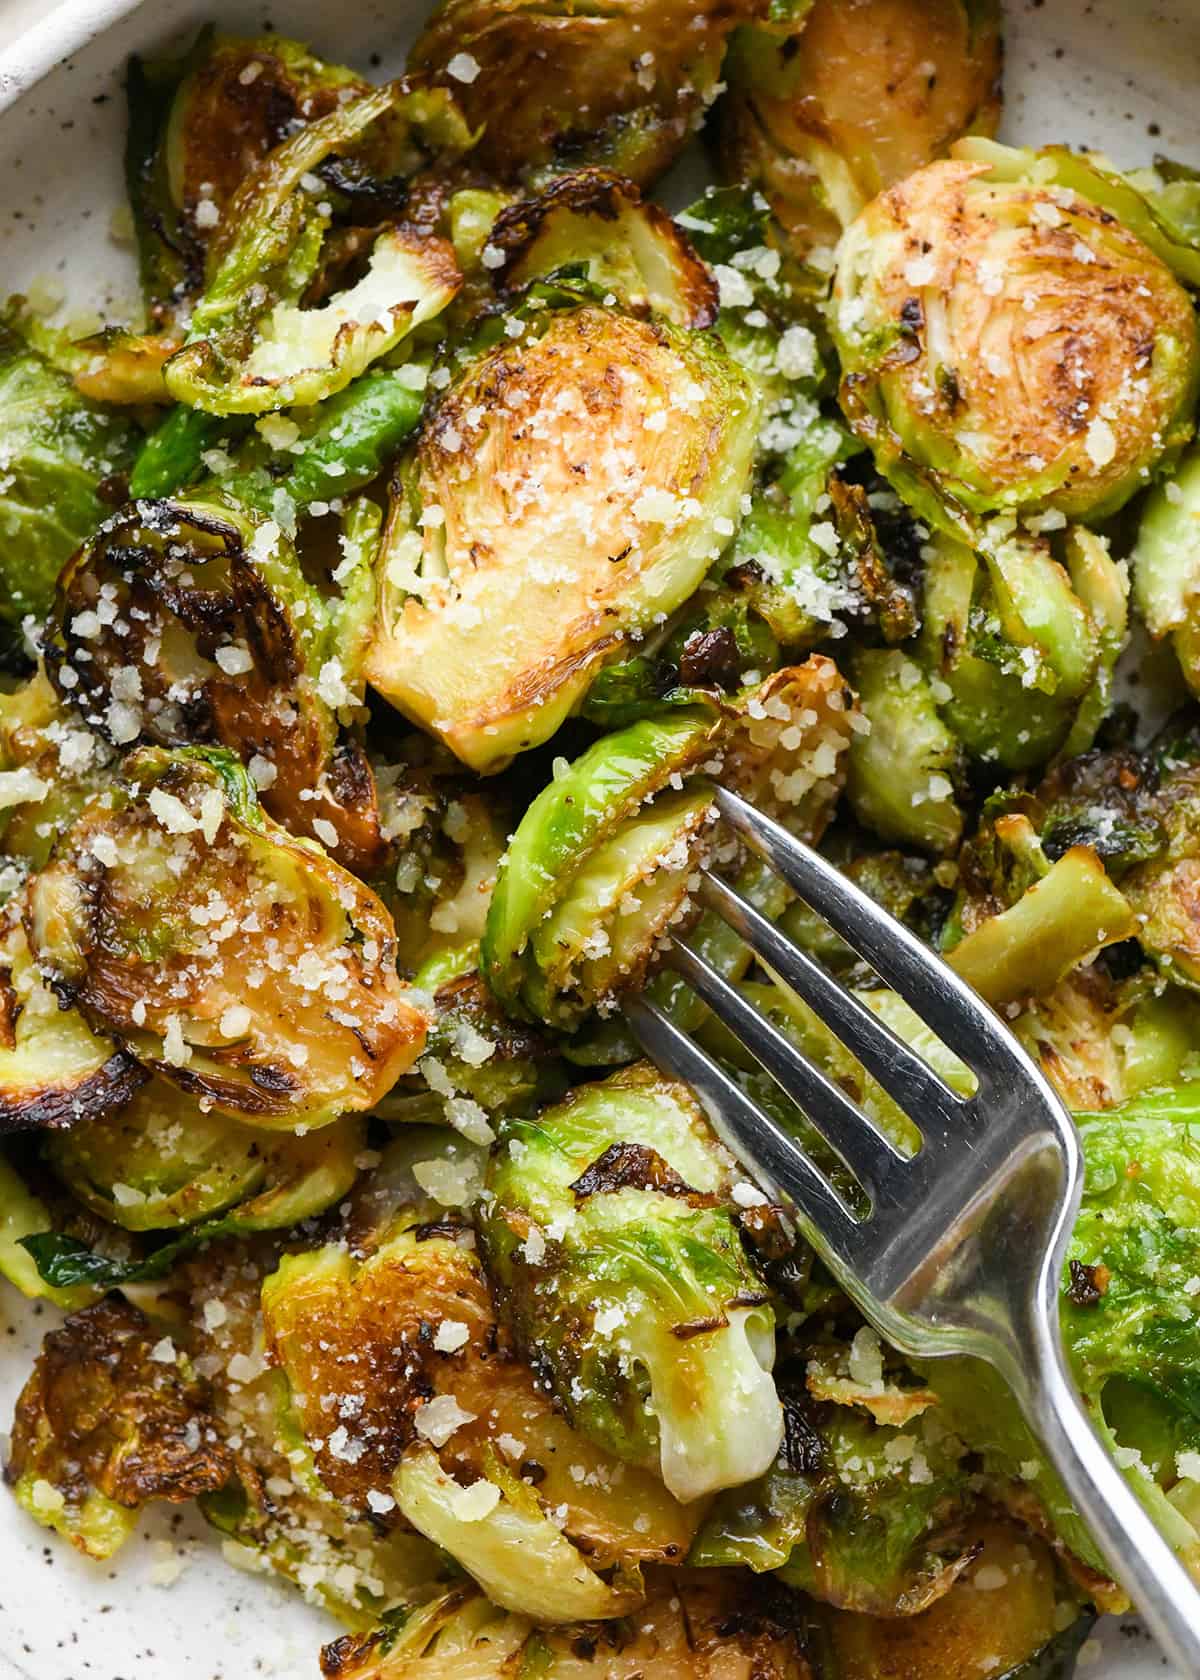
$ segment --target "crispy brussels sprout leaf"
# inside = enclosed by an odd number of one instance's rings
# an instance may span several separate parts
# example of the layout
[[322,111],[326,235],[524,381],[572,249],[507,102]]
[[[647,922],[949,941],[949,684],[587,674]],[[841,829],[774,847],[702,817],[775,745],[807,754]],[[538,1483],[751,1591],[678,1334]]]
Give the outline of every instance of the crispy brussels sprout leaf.
[[535,183],[585,163],[607,165],[645,187],[679,155],[716,92],[726,40],[734,25],[758,12],[752,0],[723,4],[709,0],[634,0],[615,9],[585,11],[565,2],[544,6],[527,0],[441,0],[410,53],[409,67],[446,81],[473,126],[484,130],[474,157],[494,179]]
[[407,1519],[428,1538],[452,1554],[498,1606],[548,1623],[619,1617],[635,1610],[643,1598],[637,1578],[610,1587],[594,1572],[546,1514],[536,1496],[511,1472],[504,1473],[501,1483],[483,1478],[464,1487],[442,1469],[431,1446],[411,1448],[392,1477],[397,1502]]
[[503,266],[492,271],[502,293],[511,294],[540,278],[556,275],[566,279],[583,279],[604,292],[614,294],[630,311],[651,313],[680,327],[706,328],[717,319],[718,297],[716,282],[678,224],[658,205],[644,200],[633,182],[595,167],[562,177],[534,198],[520,201],[501,213],[489,235],[488,246],[503,257]]
[[164,372],[169,393],[177,400],[216,414],[262,413],[297,404],[313,404],[344,388],[373,361],[393,351],[417,326],[439,314],[455,295],[461,279],[449,244],[407,225],[385,227],[376,238],[362,277],[306,309],[301,306],[309,286],[319,278],[331,211],[328,199],[317,199],[303,184],[330,155],[344,151],[377,121],[387,129],[414,100],[420,113],[429,97],[398,83],[338,106],[280,145],[242,182],[228,210],[229,235],[223,243],[205,291],[192,312],[186,344],[169,361]]
[[233,1456],[214,1436],[203,1383],[135,1306],[111,1297],[76,1314],[46,1336],[33,1373],[18,1399],[12,1433],[12,1455],[5,1474],[21,1506],[40,1522],[64,1535],[89,1556],[106,1559],[130,1536],[141,1506],[154,1498],[179,1503],[223,1486],[233,1474]]
[[[1094,520],[1117,510],[1145,481],[1145,474],[1189,439],[1200,368],[1195,315],[1187,294],[1161,259],[1107,209],[1069,189],[1042,183],[1036,170],[1017,179],[1000,178],[984,163],[960,159],[931,164],[875,200],[849,229],[841,249],[834,301],[834,328],[844,372],[841,401],[854,431],[873,448],[878,468],[925,518],[948,534],[970,538],[978,516],[1005,510],[1048,511]],[[1084,395],[1062,400],[1063,382]]]
[[956,739],[940,718],[932,690],[919,666],[900,649],[874,649],[861,652],[850,671],[869,730],[853,735],[849,752],[847,794],[857,819],[885,840],[916,846],[940,854],[951,852],[962,835],[963,818],[954,793],[961,774],[961,755]]
[[93,1031],[78,1011],[66,1004],[46,985],[31,954],[21,919],[22,899],[12,901],[0,915],[0,1133],[25,1129],[59,1130],[102,1115],[126,1102],[146,1077],[136,1061],[110,1039]]
[[735,522],[751,468],[759,405],[747,380],[714,339],[585,305],[549,311],[527,325],[523,341],[506,340],[475,358],[433,411],[395,493],[379,558],[379,625],[365,670],[372,685],[476,770],[498,770],[517,752],[545,741],[579,702],[599,667],[617,657],[628,638],[659,622],[693,592],[722,544],[718,532]]
[[1001,16],[997,0],[814,0],[790,28],[748,27],[737,32],[724,73],[730,88],[720,109],[722,163],[728,179],[749,182],[764,194],[794,249],[805,255],[815,246],[831,247],[873,196],[947,151],[951,143],[967,132],[992,133],[1000,116]]
[[[44,640],[47,664],[61,697],[115,747],[145,742],[167,747],[209,743],[231,749],[250,768],[267,812],[296,833],[320,838],[345,865],[366,876],[378,870],[386,854],[369,763],[357,743],[339,734],[337,711],[356,701],[342,657],[354,659],[343,632],[346,615],[307,581],[293,545],[276,524],[226,498],[130,502],[81,547],[59,578],[54,615]],[[369,578],[365,558],[357,569]]]
[[650,1585],[647,1602],[627,1621],[537,1628],[527,1618],[500,1611],[479,1593],[461,1587],[413,1612],[398,1625],[385,1626],[364,1637],[347,1637],[326,1646],[321,1656],[324,1680],[458,1680],[466,1672],[480,1680],[494,1680],[533,1669],[547,1680],[811,1680],[795,1604],[771,1594],[741,1571],[674,1571],[660,1572]]
[[120,787],[87,807],[31,890],[25,925],[36,960],[60,996],[73,1000],[92,1025],[112,1032],[138,1060],[177,1085],[259,1125],[287,1128],[329,1122],[343,1112],[368,1110],[413,1063],[424,1041],[425,1018],[407,999],[395,969],[395,934],[389,915],[373,893],[308,842],[294,839],[260,812],[249,778],[227,753],[197,748],[169,752],[148,748],[128,757]]
[[72,382],[27,343],[13,321],[0,318],[0,479],[0,624],[14,629],[28,613],[40,618],[49,608],[58,571],[74,549],[110,511],[103,498],[109,480],[118,478],[131,462],[134,433],[129,425],[79,394]]
[[669,1490],[683,1501],[750,1479],[769,1463],[783,1431],[779,1404],[769,1372],[774,1354],[773,1318],[730,1213],[733,1165],[713,1139],[690,1093],[642,1065],[577,1090],[561,1105],[532,1120],[506,1121],[487,1179],[492,1196],[483,1221],[485,1251],[504,1319],[577,1430],[628,1462],[657,1468]]
[[304,1137],[282,1136],[244,1126],[161,1080],[153,1080],[116,1112],[82,1122],[52,1140],[47,1151],[51,1166],[80,1202],[102,1217],[131,1231],[168,1230],[210,1220],[235,1208],[243,1230],[289,1224],[323,1211],[349,1191],[357,1175],[354,1158],[364,1149],[364,1124],[352,1116]]

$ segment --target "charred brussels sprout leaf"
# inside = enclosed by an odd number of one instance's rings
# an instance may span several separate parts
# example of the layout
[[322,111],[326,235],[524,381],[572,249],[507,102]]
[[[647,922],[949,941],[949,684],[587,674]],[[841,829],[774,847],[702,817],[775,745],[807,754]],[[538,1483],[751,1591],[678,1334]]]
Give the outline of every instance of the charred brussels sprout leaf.
[[87,1555],[102,1559],[111,1556],[135,1529],[140,1507],[155,1498],[180,1503],[223,1486],[233,1474],[232,1454],[214,1435],[204,1387],[185,1360],[158,1358],[159,1334],[136,1307],[112,1297],[78,1313],[47,1335],[33,1373],[17,1401],[12,1434],[12,1456],[5,1473],[21,1505],[38,1521],[68,1538]]
[[80,395],[73,383],[27,343],[11,322],[0,319],[0,483],[0,624],[14,630],[28,613],[40,618],[49,608],[58,571],[74,549],[109,512],[105,499],[110,479],[115,482],[131,463],[134,432],[129,425]]
[[881,1426],[855,1406],[815,1405],[801,1394],[785,1401],[786,1430],[782,1453],[765,1475],[751,1485],[726,1491],[711,1508],[688,1560],[703,1566],[745,1564],[757,1572],[774,1569],[789,1584],[840,1608],[886,1617],[913,1615],[943,1596],[970,1561],[973,1551],[963,1529],[972,1501],[960,1451],[931,1446],[920,1431]]
[[699,260],[680,227],[656,204],[643,200],[635,184],[603,169],[586,169],[561,178],[533,199],[518,202],[500,214],[489,236],[489,247],[503,258],[503,266],[492,271],[502,293],[513,293],[542,277],[584,280],[606,293],[612,293],[632,311],[645,311],[682,327],[705,328],[717,320],[718,288],[706,265]]
[[[232,749],[251,769],[268,811],[296,832],[321,837],[344,863],[367,875],[378,868],[384,854],[371,770],[358,743],[339,735],[337,710],[355,702],[339,650],[346,650],[341,602],[326,599],[307,581],[293,546],[275,523],[225,500],[134,501],[111,518],[63,570],[45,648],[48,667],[65,702],[116,747],[139,742],[173,747],[206,742]],[[369,575],[366,556],[356,568],[364,581]]]
[[873,449],[879,469],[924,517],[949,534],[970,537],[977,516],[1004,510],[1048,511],[1098,520],[1122,506],[1159,462],[1177,452],[1189,439],[1200,367],[1196,319],[1188,295],[1159,256],[1102,205],[1035,172],[1012,179],[964,157],[929,165],[873,202],[851,226],[841,247],[834,302],[834,327],[844,372],[841,401],[854,430]]
[[[165,366],[166,387],[175,399],[216,414],[262,413],[298,404],[313,404],[344,388],[372,362],[393,350],[418,326],[439,314],[455,295],[461,279],[449,244],[405,223],[386,227],[375,237],[363,276],[342,288],[337,275],[323,276],[332,204],[303,185],[326,160],[350,146],[373,124],[391,125],[428,120],[447,118],[433,96],[396,83],[336,108],[281,144],[242,184],[228,209],[229,234],[218,252],[207,287],[191,314],[186,343]],[[314,284],[322,295],[308,309],[301,306]]]
[[365,669],[373,686],[476,770],[497,770],[516,753],[546,740],[581,699],[598,668],[618,657],[628,638],[659,622],[693,592],[723,544],[718,531],[733,526],[750,473],[759,406],[749,383],[715,338],[584,305],[550,310],[527,322],[522,341],[507,340],[475,357],[433,411],[396,487],[378,561],[380,621]]
[[716,90],[726,41],[733,26],[759,10],[753,0],[718,5],[715,0],[635,0],[616,9],[584,11],[569,3],[536,6],[529,0],[441,0],[410,54],[409,67],[447,80],[473,126],[484,131],[474,156],[494,178],[535,183],[585,163],[609,166],[644,186],[669,166],[685,145]]
[[396,974],[394,926],[377,897],[310,842],[294,839],[260,812],[249,778],[227,753],[196,748],[173,752],[144,748],[126,761],[124,782],[85,810],[31,890],[25,925],[36,960],[60,996],[73,1000],[92,1026],[111,1032],[144,1065],[233,1115],[275,1128],[329,1122],[342,1112],[368,1110],[415,1061],[424,1040],[425,1019],[408,1001]]
[[769,1370],[774,1356],[774,1317],[744,1250],[730,1204],[734,1165],[715,1141],[687,1089],[642,1066],[577,1090],[561,1105],[532,1120],[508,1121],[488,1172],[489,1201],[483,1225],[484,1248],[505,1321],[577,1430],[628,1462],[657,1469],[671,1492],[684,1502],[751,1478],[766,1468],[782,1435],[782,1416]]
[[806,255],[815,246],[829,247],[875,195],[947,151],[951,143],[967,132],[992,133],[1000,116],[1001,18],[997,0],[850,0],[815,0],[792,27],[748,26],[736,34],[724,74],[730,88],[720,109],[722,162],[727,176],[759,188],[795,249]]

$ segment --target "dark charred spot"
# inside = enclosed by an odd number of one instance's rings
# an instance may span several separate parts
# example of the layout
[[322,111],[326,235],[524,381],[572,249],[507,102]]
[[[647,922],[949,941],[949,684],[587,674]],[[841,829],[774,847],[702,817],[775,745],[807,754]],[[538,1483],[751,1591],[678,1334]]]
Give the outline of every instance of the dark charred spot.
[[697,1336],[714,1332],[726,1328],[729,1321],[722,1313],[674,1325],[670,1328],[672,1335],[682,1341],[690,1340]]
[[916,296],[907,297],[901,307],[899,317],[902,328],[908,332],[914,334],[920,333],[924,327],[925,321],[922,304],[920,298]]
[[733,686],[738,679],[739,663],[737,643],[733,631],[724,625],[707,631],[695,631],[685,639],[679,662],[680,678],[686,685],[696,687]]
[[629,1141],[620,1141],[611,1145],[569,1186],[578,1200],[597,1194],[609,1193],[625,1189],[654,1190],[666,1195],[689,1198],[698,1194],[656,1151],[647,1146]]
[[518,1472],[520,1479],[535,1487],[545,1480],[547,1472],[544,1466],[536,1460],[526,1459],[521,1462]]
[[797,1474],[812,1475],[823,1473],[829,1461],[825,1443],[819,1432],[811,1406],[806,1395],[792,1392],[783,1394],[784,1432],[782,1451],[787,1467]]
[[1069,1263],[1069,1284],[1066,1292],[1068,1300],[1078,1308],[1088,1308],[1096,1306],[1106,1294],[1111,1275],[1109,1269],[1102,1264],[1088,1265],[1072,1259]]

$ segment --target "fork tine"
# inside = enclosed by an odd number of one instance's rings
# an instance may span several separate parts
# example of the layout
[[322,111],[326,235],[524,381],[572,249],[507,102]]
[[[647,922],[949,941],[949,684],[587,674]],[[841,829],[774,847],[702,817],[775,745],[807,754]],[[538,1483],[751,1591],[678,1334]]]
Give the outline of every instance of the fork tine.
[[816,852],[731,791],[717,787],[714,796],[724,818],[769,865],[920,1015],[942,1042],[979,1075],[980,1049],[996,1052],[986,1063],[993,1076],[1003,1067],[1018,1061],[1025,1072],[1023,1058],[1012,1056],[990,1010],[956,974],[909,931]]
[[767,919],[726,883],[706,870],[703,875],[700,899],[733,927],[774,975],[806,1002],[880,1084],[903,1097],[903,1101],[924,1133],[932,1131],[931,1120],[940,1127],[962,1130],[964,1102],[944,1084],[928,1063],[805,952],[794,945]]
[[661,1069],[691,1085],[722,1141],[772,1195],[794,1207],[803,1229],[818,1251],[851,1268],[859,1258],[858,1223],[839,1194],[825,1179],[790,1135],[746,1096],[737,1084],[653,1003],[633,995],[624,1002],[624,1015],[647,1056]]
[[668,961],[679,971],[716,1016],[733,1032],[848,1166],[878,1209],[880,1202],[893,1200],[888,1194],[889,1180],[907,1161],[875,1123],[803,1055],[727,981],[683,943],[673,939]]

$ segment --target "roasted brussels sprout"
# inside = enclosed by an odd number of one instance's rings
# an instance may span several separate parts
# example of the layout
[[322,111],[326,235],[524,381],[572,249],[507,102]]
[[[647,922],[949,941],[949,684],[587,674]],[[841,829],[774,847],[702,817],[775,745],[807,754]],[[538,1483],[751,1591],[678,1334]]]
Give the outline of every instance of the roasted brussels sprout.
[[[168,360],[163,375],[173,398],[216,414],[257,413],[317,402],[344,388],[373,361],[393,351],[416,327],[439,314],[455,295],[461,279],[449,244],[406,223],[388,226],[376,237],[362,277],[343,287],[336,274],[321,284],[332,205],[304,184],[320,180],[313,172],[334,154],[343,152],[376,122],[388,129],[424,118],[430,96],[397,83],[341,105],[306,126],[272,152],[244,179],[227,211],[228,235],[219,248],[206,289],[192,310],[185,345]],[[317,285],[321,300],[302,307],[311,286]]]
[[596,743],[538,796],[525,814],[504,858],[481,946],[481,969],[494,994],[513,1012],[565,1029],[594,1007],[607,1010],[615,993],[643,978],[665,930],[688,915],[690,889],[713,821],[710,777],[738,787],[793,825],[816,822],[835,797],[851,721],[843,683],[832,661],[815,656],[805,666],[782,670],[719,712],[699,706],[648,717]]
[[116,756],[104,741],[78,722],[61,702],[42,666],[32,677],[9,693],[0,693],[0,856],[12,861],[0,869],[0,889],[6,897],[14,891],[27,871],[45,865],[59,833],[69,826],[90,795],[111,782]]
[[[922,1611],[946,1593],[974,1556],[965,1526],[973,1501],[960,1443],[917,1427],[899,1428],[878,1424],[856,1405],[816,1404],[803,1391],[785,1396],[785,1437],[780,1456],[760,1480],[722,1493],[711,1509],[688,1557],[692,1565],[747,1565],[756,1572],[772,1570],[790,1585],[835,1606],[876,1616],[903,1617]],[[871,1364],[870,1355],[856,1344],[850,1363]],[[879,1347],[868,1330],[862,1337],[879,1365]]]
[[0,491],[0,626],[15,629],[26,615],[44,616],[51,603],[56,575],[71,553],[110,510],[104,498],[131,463],[134,434],[130,425],[80,395],[70,380],[27,343],[12,321],[0,318],[0,459],[3,487]]
[[479,1680],[496,1680],[534,1665],[547,1680],[770,1680],[812,1680],[796,1610],[738,1571],[674,1571],[659,1573],[637,1614],[621,1622],[537,1627],[526,1618],[499,1611],[481,1595],[459,1588],[421,1607],[397,1625],[334,1641],[321,1652],[324,1680],[453,1680],[467,1671]]
[[56,1173],[82,1204],[106,1219],[131,1231],[178,1229],[235,1209],[245,1231],[285,1226],[313,1217],[346,1196],[357,1176],[356,1159],[366,1147],[362,1121],[352,1116],[301,1138],[261,1132],[234,1121],[160,1080],[151,1080],[123,1106],[96,1119],[86,1119],[48,1141],[47,1156]]
[[919,666],[901,649],[875,649],[862,651],[850,669],[867,730],[852,737],[848,760],[847,795],[857,819],[884,839],[912,845],[940,854],[952,851],[962,834],[963,816],[956,800],[956,784],[961,778],[961,753],[955,738],[940,717],[933,692]]
[[1097,520],[1121,507],[1189,439],[1200,368],[1195,311],[1186,292],[1159,256],[1103,206],[1032,169],[1014,179],[994,172],[988,164],[959,157],[929,165],[876,199],[848,229],[839,257],[832,320],[844,371],[841,401],[854,431],[872,447],[879,469],[920,514],[946,533],[971,540],[979,516],[1009,510]]
[[22,1129],[65,1129],[123,1104],[146,1077],[133,1058],[110,1039],[92,1031],[80,1013],[60,1000],[46,985],[31,955],[21,917],[23,899],[19,896],[0,911],[0,1133]]
[[756,0],[719,4],[714,0],[630,0],[605,12],[581,10],[564,0],[548,7],[521,0],[441,0],[409,55],[409,67],[446,81],[473,126],[484,131],[473,156],[495,179],[536,183],[587,162],[609,166],[644,186],[666,169],[684,147],[717,92],[725,43],[733,26],[759,12]]
[[356,579],[369,578],[369,556],[347,553],[351,576],[341,599],[327,600],[307,581],[293,545],[276,523],[225,500],[133,501],[106,522],[63,571],[43,651],[59,695],[114,747],[147,742],[169,747],[208,742],[232,749],[246,765],[268,812],[295,832],[318,838],[346,865],[367,876],[377,872],[386,855],[370,766],[360,745],[338,731],[338,711],[351,716],[356,700],[351,639],[345,633]]
[[373,686],[476,770],[498,770],[516,753],[546,740],[580,700],[598,668],[690,596],[733,529],[750,473],[759,410],[753,388],[715,338],[583,304],[528,316],[519,340],[507,339],[472,359],[429,417],[396,486],[379,556],[379,620],[365,672]]
[[317,60],[299,43],[272,34],[252,39],[218,35],[209,27],[180,58],[130,59],[126,81],[128,116],[125,167],[147,312],[155,326],[170,327],[203,287],[206,255],[243,179],[289,136],[293,122],[311,122],[337,108],[344,92],[361,97],[370,86],[349,71]]
[[12,1455],[4,1473],[22,1507],[39,1522],[68,1538],[87,1555],[101,1559],[111,1556],[135,1529],[140,1508],[155,1498],[179,1503],[223,1486],[233,1474],[233,1457],[216,1435],[206,1403],[206,1389],[189,1363],[136,1307],[113,1296],[76,1314],[46,1336],[34,1370],[17,1402],[12,1433]]
[[734,1164],[712,1137],[691,1093],[643,1064],[573,1092],[564,1103],[532,1120],[507,1120],[489,1170],[482,1238],[504,1321],[577,1430],[627,1462],[657,1469],[668,1489],[684,1502],[752,1478],[767,1467],[782,1437],[782,1414],[769,1371],[774,1357],[774,1314],[745,1252],[733,1214]]
[[967,132],[993,133],[1000,116],[1001,14],[998,0],[817,0],[796,10],[796,22],[744,27],[736,33],[724,73],[729,88],[720,108],[722,163],[729,179],[752,184],[764,194],[793,248],[805,256],[816,247],[830,248],[872,197],[947,151],[951,143]]
[[129,756],[120,785],[88,805],[30,891],[25,927],[36,962],[59,996],[72,1000],[93,1027],[111,1032],[145,1066],[224,1111],[266,1127],[326,1124],[343,1112],[368,1110],[412,1064],[424,1042],[425,1020],[396,976],[394,928],[379,899],[311,842],[294,839],[261,813],[248,775],[225,753],[193,747],[171,753],[149,747]]
[[361,1261],[340,1246],[286,1256],[262,1287],[267,1344],[288,1378],[291,1407],[321,1483],[346,1505],[388,1523],[404,1519],[452,1555],[505,1607],[551,1621],[619,1615],[636,1606],[643,1594],[635,1572],[610,1587],[596,1571],[683,1555],[696,1523],[646,1472],[622,1464],[574,1433],[497,1334],[486,1283],[461,1217],[418,1203],[400,1207]]
[[708,268],[700,261],[680,226],[657,205],[643,200],[634,182],[595,167],[564,176],[532,199],[522,200],[503,211],[492,228],[487,244],[503,258],[492,274],[502,294],[514,294],[537,279],[554,275],[582,280],[616,296],[632,311],[647,311],[680,327],[703,328],[713,325],[718,313],[718,288]]
[[1200,695],[1200,450],[1189,453],[1169,479],[1155,487],[1144,504],[1132,562],[1134,603],[1147,628],[1155,639],[1170,635],[1186,681],[1194,693]]

